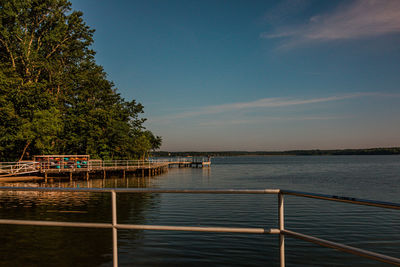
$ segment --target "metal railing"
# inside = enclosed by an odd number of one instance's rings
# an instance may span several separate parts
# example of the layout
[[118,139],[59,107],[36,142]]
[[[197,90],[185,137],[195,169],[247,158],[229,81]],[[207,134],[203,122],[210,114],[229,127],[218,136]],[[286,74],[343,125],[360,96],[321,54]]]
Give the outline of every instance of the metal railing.
[[190,156],[188,157],[174,157],[158,158],[150,159],[151,161],[162,162],[182,162],[180,163],[188,162],[186,163],[193,162],[209,162],[211,159],[208,157],[204,157]]
[[20,162],[0,162],[0,177],[3,176],[8,176],[24,174],[36,172],[37,171],[38,163],[33,161],[31,162],[22,161]]
[[83,162],[76,161],[72,162],[65,161],[57,163],[53,162],[37,162],[35,166],[39,169],[43,170],[50,169],[57,169],[61,170],[66,169],[75,169],[94,170],[102,168],[123,167],[130,168],[153,167],[159,165],[165,165],[169,163],[180,163],[205,162],[207,158],[194,158],[190,157],[188,158],[180,158],[158,159],[134,160],[93,160],[93,159]]
[[97,160],[93,159],[87,160],[73,160],[75,161],[61,159],[59,160],[55,160],[24,162],[0,162],[0,176],[11,176],[45,171],[49,170],[53,171],[57,170],[60,172],[71,171],[79,171],[77,170],[86,171],[111,170],[122,169],[148,168],[159,167],[174,164],[179,164],[192,163],[199,164],[205,162],[209,163],[207,158],[201,157],[179,157],[175,158],[152,159],[140,160]]
[[53,162],[37,162],[37,168],[41,170],[53,169],[57,169],[61,170],[72,169],[95,170],[100,168],[123,167],[137,167],[135,168],[144,167],[148,167],[159,162],[156,161],[144,160],[89,160],[84,162],[76,161],[61,161],[57,163]]
[[[400,210],[400,204],[330,195],[318,194],[295,191],[275,189],[262,189],[258,190],[240,189],[165,189],[131,188],[127,189],[121,188],[43,188],[21,187],[0,187],[0,191],[27,191],[62,192],[106,192],[111,193],[112,219],[112,223],[93,223],[46,221],[16,220],[4,219],[0,219],[0,224],[42,226],[98,228],[107,228],[112,229],[113,259],[113,266],[118,266],[118,249],[117,230],[122,229],[151,230],[176,231],[219,232],[234,233],[259,234],[279,234],[280,256],[280,266],[285,267],[285,236],[289,236],[317,244],[323,246],[383,262],[400,266],[400,258],[393,257],[326,240],[285,229],[284,224],[284,195],[289,195],[333,201],[392,209]],[[278,206],[279,228],[244,228],[222,227],[205,227],[183,226],[149,225],[118,224],[117,219],[117,193],[168,193],[179,194],[183,193],[190,194],[278,194]]]
[[134,167],[138,168],[143,167],[148,167],[155,163],[157,163],[147,160],[106,160],[98,161],[92,160],[94,161],[89,161],[89,165],[88,168],[91,169],[101,168],[114,167]]

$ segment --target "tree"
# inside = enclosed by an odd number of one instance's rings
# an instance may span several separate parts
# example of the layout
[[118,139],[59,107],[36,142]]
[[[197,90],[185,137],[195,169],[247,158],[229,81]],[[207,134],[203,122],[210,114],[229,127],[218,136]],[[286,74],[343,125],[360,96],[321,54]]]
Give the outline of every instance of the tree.
[[154,136],[154,134],[150,131],[146,130],[145,132],[144,130],[144,134],[149,141],[150,143],[150,147],[153,151],[160,148],[162,143],[162,138],[159,136]]
[[[133,101],[125,101],[117,92],[112,82],[108,81],[102,67],[96,64],[94,57],[95,53],[90,47],[93,42],[93,30],[84,23],[81,12],[72,10],[70,2],[66,0],[0,0],[0,151],[0,160],[10,160],[21,159],[26,155],[48,153],[89,154],[101,158],[111,158],[134,157],[142,152],[135,151],[139,142],[147,143],[141,136],[145,130],[142,123],[146,120],[138,117],[143,113],[143,106]],[[152,135],[144,134],[145,138],[152,138]]]

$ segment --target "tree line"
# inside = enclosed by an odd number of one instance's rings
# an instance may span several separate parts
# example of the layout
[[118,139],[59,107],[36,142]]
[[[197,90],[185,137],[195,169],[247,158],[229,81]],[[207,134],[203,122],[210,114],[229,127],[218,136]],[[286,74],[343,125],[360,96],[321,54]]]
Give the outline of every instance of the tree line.
[[92,48],[94,31],[83,21],[83,12],[72,10],[69,0],[0,0],[0,161],[10,161],[28,159],[34,155],[45,154],[89,154],[95,158],[111,159],[128,158],[145,158],[150,150],[160,148],[162,139],[144,127],[143,106],[134,100],[129,101],[122,98],[112,82],[108,80],[103,68],[95,63],[95,53]]
[[177,152],[159,151],[154,153],[153,152],[154,156],[162,157],[171,156],[175,157],[196,156],[214,156],[212,157],[221,156],[280,156],[285,155],[300,156],[337,155],[396,155],[400,154],[400,147],[394,147],[390,148],[379,148],[357,149],[347,149],[325,150],[313,149],[315,150],[299,150],[277,151],[219,151],[199,152],[193,151]]

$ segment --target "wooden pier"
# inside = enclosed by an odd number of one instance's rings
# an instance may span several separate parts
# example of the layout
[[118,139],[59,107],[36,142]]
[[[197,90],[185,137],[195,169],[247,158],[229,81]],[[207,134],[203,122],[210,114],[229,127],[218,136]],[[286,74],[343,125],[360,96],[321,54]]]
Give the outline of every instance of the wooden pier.
[[89,155],[43,155],[41,156],[35,156],[33,162],[24,162],[23,166],[20,162],[14,163],[0,164],[0,181],[6,177],[13,177],[17,178],[20,175],[32,174],[43,177],[46,183],[48,179],[56,177],[68,177],[72,181],[74,177],[88,180],[93,174],[97,177],[101,176],[106,179],[109,174],[114,174],[119,173],[125,178],[127,174],[142,177],[159,175],[174,167],[181,168],[201,168],[211,166],[210,158],[199,158],[191,157],[144,160],[91,160]]

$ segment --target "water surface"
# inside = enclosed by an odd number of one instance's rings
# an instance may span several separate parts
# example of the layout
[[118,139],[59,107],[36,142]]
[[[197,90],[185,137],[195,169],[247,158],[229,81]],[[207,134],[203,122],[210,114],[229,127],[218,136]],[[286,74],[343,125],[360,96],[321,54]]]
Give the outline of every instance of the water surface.
[[[51,184],[13,184],[20,186],[103,187],[178,188],[248,188],[253,189],[278,188],[347,196],[399,203],[400,156],[266,156],[262,157],[251,156],[247,157],[226,157],[214,158],[212,167],[201,169],[172,169],[167,173],[152,178],[116,177],[86,181],[58,182]],[[278,237],[274,235],[224,234],[204,233],[119,230],[119,266],[166,266],[187,265],[202,266],[206,264],[224,266],[244,265],[257,266],[279,266]],[[277,228],[277,195],[213,195],[159,194],[118,194],[118,223],[208,226]],[[400,257],[400,212],[392,210],[286,196],[285,201],[285,228],[393,256]],[[0,226],[0,265],[9,266],[110,266],[112,261],[111,230],[33,227],[29,226]],[[111,222],[110,194],[88,193],[0,192],[0,218],[39,220],[52,220],[94,222]],[[286,239],[286,256],[287,266],[386,266],[382,263],[337,251],[291,238]]]

